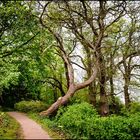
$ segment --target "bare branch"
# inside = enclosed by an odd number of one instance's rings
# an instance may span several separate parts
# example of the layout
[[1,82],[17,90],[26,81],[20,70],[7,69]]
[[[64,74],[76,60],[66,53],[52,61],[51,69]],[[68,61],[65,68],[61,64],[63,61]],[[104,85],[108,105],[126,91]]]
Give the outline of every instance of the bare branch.
[[86,70],[86,69],[78,64],[78,63],[71,61],[72,64],[76,65],[80,68],[84,70]]
[[86,87],[96,78],[98,70],[99,69],[95,66],[93,70],[93,72],[90,78],[84,82],[82,83],[76,84],[76,90],[78,90]]

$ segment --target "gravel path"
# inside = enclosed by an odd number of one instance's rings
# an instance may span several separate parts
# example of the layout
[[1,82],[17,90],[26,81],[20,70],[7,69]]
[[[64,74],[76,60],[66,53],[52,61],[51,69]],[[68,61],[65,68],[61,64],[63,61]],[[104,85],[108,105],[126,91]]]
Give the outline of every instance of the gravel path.
[[27,117],[26,114],[17,112],[8,112],[8,114],[17,120],[20,124],[23,131],[24,140],[25,139],[51,139],[47,133],[48,132],[46,132],[42,129],[40,125],[39,125],[35,122]]

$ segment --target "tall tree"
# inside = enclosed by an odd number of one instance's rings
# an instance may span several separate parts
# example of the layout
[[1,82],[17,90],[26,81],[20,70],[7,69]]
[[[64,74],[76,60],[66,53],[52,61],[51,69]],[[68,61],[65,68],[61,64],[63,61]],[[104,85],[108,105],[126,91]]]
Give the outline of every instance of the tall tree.
[[[81,1],[77,2],[72,2],[68,1],[70,2],[58,2],[54,4],[53,2],[48,2],[44,5],[43,6],[43,12],[41,13],[40,20],[41,24],[51,32],[54,36],[54,37],[58,44],[59,53],[61,56],[63,60],[67,65],[66,69],[68,69],[68,76],[67,80],[69,81],[69,88],[67,94],[51,106],[48,110],[41,113],[41,114],[48,115],[54,111],[61,105],[62,105],[67,102],[70,97],[75,93],[75,91],[85,87],[89,85],[95,78],[95,73],[85,82],[81,84],[75,84],[74,81],[74,73],[70,59],[67,53],[66,52],[66,47],[64,43],[64,37],[61,33],[65,30],[67,30],[73,35],[77,38],[83,47],[87,47],[91,49],[94,53],[96,65],[95,68],[99,67],[98,72],[100,84],[100,98],[101,114],[104,116],[108,114],[109,110],[107,102],[107,98],[105,89],[106,85],[106,73],[104,59],[104,54],[102,50],[102,40],[106,37],[107,33],[106,32],[108,27],[112,26],[115,22],[116,22],[123,16],[123,12],[125,7],[125,3],[123,2],[96,2],[95,7],[92,2]],[[86,34],[86,36],[83,32],[83,30],[87,30],[86,29],[90,31],[90,35]],[[110,14],[114,17],[110,19],[108,23],[106,20]],[[93,11],[92,9],[94,6],[95,10]],[[118,12],[115,11],[118,9]]]

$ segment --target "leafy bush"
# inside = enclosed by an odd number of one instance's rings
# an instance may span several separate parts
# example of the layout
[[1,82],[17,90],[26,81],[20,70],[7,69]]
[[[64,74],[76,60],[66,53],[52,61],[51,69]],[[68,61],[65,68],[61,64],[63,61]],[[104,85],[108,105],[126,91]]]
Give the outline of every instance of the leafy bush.
[[16,110],[24,112],[39,112],[46,109],[47,107],[48,106],[44,103],[40,101],[35,101],[31,100],[33,101],[22,101],[15,104],[14,106]]
[[73,139],[84,139],[82,138],[91,139],[103,139],[101,140],[108,139],[134,139],[138,139],[140,136],[140,114],[135,114],[128,117],[118,116],[113,115],[109,117],[99,117],[96,111],[92,106],[87,103],[81,103],[79,104],[71,105],[65,109],[61,108],[56,117],[55,121],[57,125],[56,126],[61,130],[68,134],[69,137]]
[[130,108],[129,109],[131,114],[137,113],[140,112],[140,103],[138,102],[133,102],[130,104]]
[[140,103],[138,102],[131,102],[128,110],[125,106],[121,109],[121,115],[126,116],[130,116],[132,114],[136,114],[140,112]]
[[128,128],[129,123],[127,119],[123,117],[115,116],[111,117],[104,117],[95,119],[91,119],[91,123],[89,123],[89,129],[86,131],[89,131],[89,138],[98,139],[121,139],[119,140],[124,139],[131,139],[134,137],[131,135],[131,131],[129,127]]
[[76,103],[89,102],[87,103],[91,102],[89,100],[88,94],[88,90],[86,89],[82,89],[78,91],[77,91],[75,95],[74,95],[72,99],[71,97],[69,104],[71,105]]
[[19,132],[19,127],[20,127],[18,123],[12,118],[5,113],[4,112],[0,112],[0,139],[15,139],[20,138],[19,135],[20,135]]
[[128,120],[129,124],[129,127],[131,131],[131,133],[135,139],[139,139],[140,137],[140,113],[136,113],[131,115],[128,117],[129,122]]
[[[56,120],[55,120],[59,128],[70,135],[73,138],[79,138],[79,136],[82,138],[87,138],[86,135],[87,137],[87,132],[85,128],[88,127],[87,121],[88,122],[91,118],[95,118],[99,117],[95,109],[89,104],[85,102],[82,103],[78,104],[75,104],[67,107],[66,112],[61,111],[58,111],[58,113],[56,117]],[[61,112],[61,116],[60,117],[60,112]]]

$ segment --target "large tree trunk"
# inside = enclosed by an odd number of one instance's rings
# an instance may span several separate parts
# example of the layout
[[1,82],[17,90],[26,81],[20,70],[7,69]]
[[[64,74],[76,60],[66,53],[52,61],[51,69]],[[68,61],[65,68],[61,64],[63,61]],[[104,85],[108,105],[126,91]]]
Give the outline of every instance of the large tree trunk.
[[[88,79],[90,77],[92,73],[92,69],[94,61],[93,56],[94,55],[92,51],[91,53],[91,50],[87,47],[85,47],[86,54],[87,66],[86,68],[87,74]],[[95,107],[96,105],[96,92],[95,81],[93,81],[93,82],[89,84],[88,89],[89,100],[91,104]]]
[[89,86],[88,91],[89,89],[89,100],[91,104],[95,107],[96,105],[96,92],[95,81],[93,81]]
[[114,65],[113,56],[114,55],[110,54],[110,71],[109,75],[110,89],[110,94],[112,106],[115,110],[116,106],[114,93],[114,88],[113,75],[113,67]]
[[[67,54],[66,50],[64,48],[63,38],[62,38],[61,34],[59,34],[52,29],[50,27],[43,23],[42,16],[43,18],[43,14],[48,4],[48,3],[44,6],[43,12],[40,17],[40,22],[44,27],[48,29],[48,30],[54,37],[58,44],[57,46],[59,50],[59,57],[60,55],[63,60],[64,64],[64,65],[66,72],[66,77],[67,81],[68,89],[67,93],[62,97],[61,97],[45,111],[41,112],[40,115],[49,115],[51,114],[59,108],[59,106],[66,104],[69,100],[74,94],[76,91],[86,87],[89,86],[89,85],[95,78],[97,74],[98,62],[97,60],[96,63],[94,66],[95,66],[93,71],[90,77],[85,82],[77,84],[75,84],[74,79],[74,71],[69,54]],[[76,35],[78,31],[75,27],[76,31],[75,29]],[[100,42],[100,39],[97,41]],[[88,44],[91,46],[89,43]]]
[[113,104],[115,103],[114,90],[113,77],[111,77],[109,78],[110,86],[110,92],[111,100]]
[[124,56],[123,60],[124,60],[123,64],[124,68],[124,75],[123,73],[124,79],[124,92],[125,104],[126,108],[129,108],[130,100],[128,88],[129,88],[130,80],[130,75],[131,71],[130,68],[131,57],[129,60],[128,64],[126,64],[126,60]]
[[107,98],[105,89],[106,85],[105,73],[100,73],[102,74],[100,78],[101,78],[100,81],[100,112],[102,116],[107,116],[109,113],[109,107]]
[[129,105],[131,101],[130,100],[129,91],[128,93],[129,82],[129,78],[127,76],[125,79],[124,91],[125,103],[126,108],[129,108]]
[[97,54],[98,58],[97,56],[99,63],[99,71],[100,69],[99,74],[99,78],[100,92],[100,112],[102,116],[107,116],[109,113],[109,108],[106,92],[106,76],[105,63],[103,55],[100,48],[98,50],[98,56]]
[[104,5],[106,2],[101,1],[98,3],[100,3],[98,20],[96,21],[98,21],[99,29],[100,30],[99,33],[98,38],[96,44],[96,50],[95,54],[97,61],[98,59],[99,67],[99,77],[100,93],[100,112],[102,116],[107,116],[109,113],[109,107],[107,98],[106,93],[106,78],[105,61],[104,56],[101,49],[101,44],[104,37],[105,26],[104,23],[104,19],[106,15],[105,10],[106,10],[104,6]]

